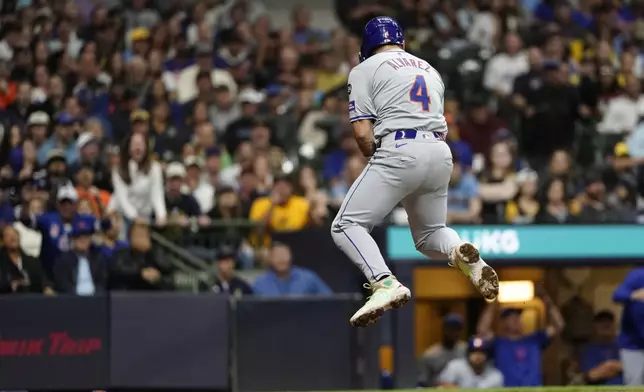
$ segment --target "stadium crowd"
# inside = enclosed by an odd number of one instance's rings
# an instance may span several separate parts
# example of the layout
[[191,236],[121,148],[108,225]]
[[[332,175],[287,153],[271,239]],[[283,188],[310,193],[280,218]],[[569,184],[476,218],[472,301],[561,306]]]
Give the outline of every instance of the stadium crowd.
[[[243,267],[257,265],[270,232],[299,230],[310,225],[325,225],[334,215],[349,187],[365,165],[353,139],[347,116],[346,77],[357,59],[359,26],[376,13],[393,14],[407,28],[407,49],[429,60],[443,75],[448,89],[445,106],[450,129],[448,137],[456,163],[449,198],[449,223],[633,223],[640,222],[644,189],[643,104],[640,88],[644,26],[638,16],[644,7],[640,1],[623,2],[602,0],[556,1],[384,1],[366,5],[350,1],[336,5],[342,26],[329,31],[312,28],[310,10],[301,5],[292,10],[291,27],[275,26],[261,0],[172,2],[130,1],[2,1],[0,53],[0,111],[4,130],[2,180],[2,225],[58,210],[63,217],[37,227],[43,235],[43,261],[48,269],[58,250],[67,250],[72,219],[76,213],[94,216],[102,238],[117,226],[121,242],[133,224],[150,226],[173,238],[180,228],[206,232],[213,222],[230,222],[226,244],[239,249]],[[390,219],[396,223],[407,223],[404,214],[395,210]],[[28,228],[16,223],[25,243],[30,242]],[[235,224],[240,219],[255,222],[253,230]]]
[[[219,281],[205,290],[259,295],[326,294],[331,290],[313,272],[293,266],[288,246],[270,241],[270,233],[327,225],[366,163],[353,139],[347,113],[346,75],[358,60],[360,28],[373,16],[384,14],[396,17],[407,30],[406,49],[428,60],[443,75],[447,88],[445,107],[455,164],[449,196],[449,224],[504,224],[644,223],[644,96],[640,88],[644,70],[644,0],[422,0],[336,1],[338,27],[327,31],[311,27],[311,12],[304,4],[291,10],[291,26],[276,26],[261,0],[129,0],[1,0],[0,5],[0,122],[3,136],[0,157],[2,249],[0,253],[0,293],[38,292],[89,295],[105,290],[171,290],[174,284],[167,258],[150,238],[153,230],[171,239],[200,233],[224,238],[219,249],[191,249],[196,256],[218,260]],[[272,266],[251,286],[234,273],[235,269]],[[439,376],[445,384],[457,384],[454,367]],[[388,220],[406,225],[406,217],[397,209]],[[290,271],[294,278],[285,287],[277,277]],[[471,341],[471,352],[481,351],[483,341]],[[597,323],[613,320],[605,314],[596,316]]]

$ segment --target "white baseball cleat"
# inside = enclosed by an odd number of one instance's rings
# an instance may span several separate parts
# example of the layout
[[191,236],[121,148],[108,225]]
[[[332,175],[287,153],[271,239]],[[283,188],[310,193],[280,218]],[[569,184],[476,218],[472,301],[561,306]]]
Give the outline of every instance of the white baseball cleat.
[[488,301],[493,301],[497,298],[499,291],[499,281],[497,273],[481,258],[478,250],[473,244],[465,242],[456,247],[452,252],[450,265],[459,268],[463,274],[467,276],[482,295]]
[[400,283],[393,275],[383,280],[372,284],[366,283],[364,287],[372,290],[372,295],[368,298],[366,303],[351,317],[350,322],[353,326],[364,327],[375,323],[382,315],[386,311],[393,308],[397,308],[401,307],[409,301],[411,297],[411,293],[409,289]]

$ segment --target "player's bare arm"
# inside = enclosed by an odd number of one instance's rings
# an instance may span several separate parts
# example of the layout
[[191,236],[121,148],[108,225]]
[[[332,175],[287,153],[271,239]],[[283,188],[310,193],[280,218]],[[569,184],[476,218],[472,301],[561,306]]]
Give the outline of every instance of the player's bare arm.
[[544,304],[549,316],[550,322],[545,331],[549,338],[557,335],[562,332],[565,326],[565,322],[559,310],[543,287],[539,286],[537,288],[537,294]]
[[375,151],[375,143],[373,135],[372,126],[371,120],[359,120],[352,123],[354,135],[356,141],[358,145],[360,150],[364,157],[371,157]]
[[498,302],[494,301],[487,304],[484,310],[479,319],[477,326],[477,336],[481,337],[485,339],[491,339],[495,336],[492,328],[494,320],[495,319],[498,307]]

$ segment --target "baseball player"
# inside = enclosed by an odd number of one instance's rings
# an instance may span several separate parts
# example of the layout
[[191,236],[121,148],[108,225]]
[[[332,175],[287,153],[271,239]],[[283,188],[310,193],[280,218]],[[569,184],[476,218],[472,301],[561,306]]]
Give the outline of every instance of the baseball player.
[[353,326],[365,326],[376,322],[386,310],[403,306],[411,297],[410,290],[396,280],[386,264],[375,242],[369,233],[399,202],[405,208],[416,249],[428,256],[444,253],[449,259],[451,266],[458,267],[473,283],[487,300],[494,300],[498,293],[498,277],[495,271],[480,258],[479,251],[470,243],[463,242],[455,231],[445,226],[446,218],[448,184],[453,166],[453,159],[448,145],[444,142],[447,128],[443,112],[444,85],[438,72],[425,61],[404,51],[403,30],[391,17],[377,17],[367,22],[363,33],[359,65],[351,70],[348,81],[350,118],[356,140],[364,157],[370,157],[369,163],[351,187],[333,223],[331,232],[335,243],[362,271],[369,281],[368,286],[373,292],[363,307],[354,314],[350,321]]

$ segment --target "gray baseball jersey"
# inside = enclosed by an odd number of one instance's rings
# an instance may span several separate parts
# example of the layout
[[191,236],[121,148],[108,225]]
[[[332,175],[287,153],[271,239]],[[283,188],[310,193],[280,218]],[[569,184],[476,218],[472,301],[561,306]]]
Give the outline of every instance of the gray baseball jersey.
[[481,389],[502,388],[504,385],[504,378],[502,374],[499,370],[488,364],[481,374],[476,374],[465,358],[451,360],[439,376],[439,382],[443,383],[454,384],[460,388],[469,389]]
[[458,234],[445,226],[447,206],[447,191],[452,169],[452,155],[444,139],[447,128],[443,112],[444,85],[437,71],[425,61],[401,50],[388,50],[372,56],[351,71],[348,84],[350,98],[349,109],[351,122],[367,119],[374,121],[374,135],[380,143],[369,163],[349,190],[332,226],[332,235],[335,242],[362,271],[371,282],[391,273],[369,231],[386,217],[396,205],[401,204],[406,209],[413,239],[418,250],[427,255],[447,254],[461,242]]
[[402,50],[389,50],[374,55],[351,70],[348,80],[350,121],[352,122],[363,119],[374,120],[374,136],[378,139],[396,129],[415,129],[447,133],[446,121],[443,114],[444,84],[438,72],[425,61]]

